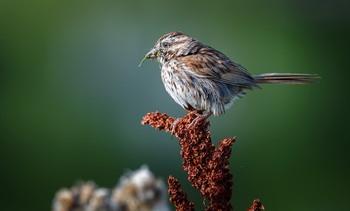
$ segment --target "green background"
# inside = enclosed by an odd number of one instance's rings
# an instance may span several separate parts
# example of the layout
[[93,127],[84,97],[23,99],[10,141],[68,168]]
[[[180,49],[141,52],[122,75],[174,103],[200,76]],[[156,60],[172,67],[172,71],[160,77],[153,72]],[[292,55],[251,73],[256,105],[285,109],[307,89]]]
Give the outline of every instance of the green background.
[[242,100],[238,100],[223,116],[210,118],[212,137],[216,145],[220,139],[236,136],[238,141],[234,144],[230,161],[230,169],[234,176],[232,203],[236,210],[245,210],[258,197],[268,210],[339,210],[348,208],[350,168],[349,141],[349,40],[350,34],[349,1],[342,0],[246,1],[107,1],[14,1],[0,0],[0,115],[1,119],[0,164],[0,210],[50,210],[54,193],[62,187],[70,187],[77,179],[94,180],[99,186],[112,188],[116,185],[119,177],[128,169],[136,169],[146,163],[156,176],[166,180],[170,174],[179,179],[190,200],[194,201],[198,210],[202,210],[202,201],[198,191],[193,189],[187,181],[187,176],[181,169],[182,163],[177,139],[171,140],[170,135],[139,123],[146,113],[158,110],[180,118],[186,112],[168,96],[161,81],[158,63],[145,62],[141,68],[137,67],[142,58],[160,37],[167,32],[180,30],[221,51],[230,58],[246,67],[251,74],[271,72],[316,73],[322,76],[321,83],[312,85],[264,85],[262,90],[257,89],[249,92]]

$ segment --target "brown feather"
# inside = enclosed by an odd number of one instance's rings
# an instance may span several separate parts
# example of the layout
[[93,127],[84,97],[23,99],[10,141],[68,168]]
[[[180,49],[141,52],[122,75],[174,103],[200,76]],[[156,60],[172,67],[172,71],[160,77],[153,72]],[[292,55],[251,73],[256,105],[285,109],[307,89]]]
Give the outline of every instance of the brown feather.
[[179,57],[178,59],[185,64],[191,71],[194,76],[216,81],[226,84],[234,85],[239,86],[251,88],[255,87],[259,87],[255,82],[252,76],[240,65],[231,61],[224,55],[220,52],[213,49],[207,46],[203,46],[197,53],[192,55],[188,55],[184,57]]
[[295,73],[297,74],[289,73],[266,73],[268,74],[264,74],[258,75],[253,77],[256,83],[277,84],[307,84],[318,83],[315,81],[311,81],[308,79],[316,79],[321,77],[315,74],[301,74]]

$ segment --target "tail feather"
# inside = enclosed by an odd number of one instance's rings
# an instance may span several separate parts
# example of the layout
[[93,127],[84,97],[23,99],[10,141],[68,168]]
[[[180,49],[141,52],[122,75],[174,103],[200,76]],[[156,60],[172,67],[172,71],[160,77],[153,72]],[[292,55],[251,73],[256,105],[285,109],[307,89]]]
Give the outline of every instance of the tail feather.
[[310,81],[310,79],[316,79],[321,77],[316,74],[301,74],[295,73],[297,74],[289,73],[265,73],[267,74],[256,75],[258,76],[253,76],[254,80],[256,83],[277,84],[308,84],[317,83],[317,81]]

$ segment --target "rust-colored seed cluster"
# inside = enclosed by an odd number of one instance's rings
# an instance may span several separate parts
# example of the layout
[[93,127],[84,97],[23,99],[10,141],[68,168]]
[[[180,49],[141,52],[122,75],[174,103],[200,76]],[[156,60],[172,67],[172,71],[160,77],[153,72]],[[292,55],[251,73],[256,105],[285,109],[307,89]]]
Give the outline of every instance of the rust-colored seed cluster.
[[253,201],[253,205],[251,207],[247,208],[247,211],[259,211],[264,210],[264,206],[262,204],[259,199],[257,199]]
[[[178,120],[174,128],[172,128],[175,118],[170,117],[165,114],[161,114],[157,112],[154,113],[148,113],[143,119],[142,124],[148,124],[157,129],[161,130],[163,129],[168,132],[173,132],[175,136],[179,138],[179,143],[182,148],[181,155],[183,159],[183,170],[188,171],[188,179],[194,187],[200,190],[202,196],[209,202],[206,208],[207,211],[218,210],[231,210],[233,209],[230,203],[232,192],[232,188],[233,184],[232,180],[232,176],[229,171],[228,164],[229,164],[228,160],[231,154],[232,143],[236,140],[232,138],[221,140],[217,149],[215,147],[211,141],[210,135],[210,131],[208,131],[209,122],[200,122],[192,128],[187,128],[196,117],[196,114],[190,112],[183,118]],[[174,178],[170,177],[168,181],[170,186],[168,191],[174,196],[170,199],[176,205],[181,205],[184,196],[175,196],[178,194],[183,192],[176,191],[179,187],[178,182],[174,182]],[[177,206],[178,210],[190,210],[194,207],[187,207],[187,209],[183,209],[183,206]]]
[[170,202],[174,204],[178,211],[179,210],[183,210],[194,211],[194,206],[193,202],[188,201],[187,196],[187,194],[182,190],[180,190],[180,183],[174,177],[170,176],[169,175],[168,183],[169,185],[168,194],[173,196],[169,199]]

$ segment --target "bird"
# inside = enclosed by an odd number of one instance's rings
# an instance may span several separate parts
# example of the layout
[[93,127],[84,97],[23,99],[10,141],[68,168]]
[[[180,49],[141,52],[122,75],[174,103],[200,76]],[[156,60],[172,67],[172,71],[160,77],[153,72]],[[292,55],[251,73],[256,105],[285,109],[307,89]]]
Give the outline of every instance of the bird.
[[192,122],[189,127],[193,127],[198,123],[205,120],[212,115],[217,116],[224,114],[226,110],[232,106],[234,100],[241,98],[246,94],[245,90],[250,90],[254,88],[261,88],[258,84],[310,84],[316,82],[309,79],[319,78],[318,74],[282,73],[267,73],[259,75],[252,75],[241,65],[231,60],[221,52],[207,45],[203,44],[196,39],[180,31],[176,31],[165,34],[157,40],[154,46],[146,55],[141,62],[139,66],[147,59],[155,59],[160,63],[161,69],[161,78],[165,88],[169,95],[181,106],[189,112],[194,112],[197,116]]

